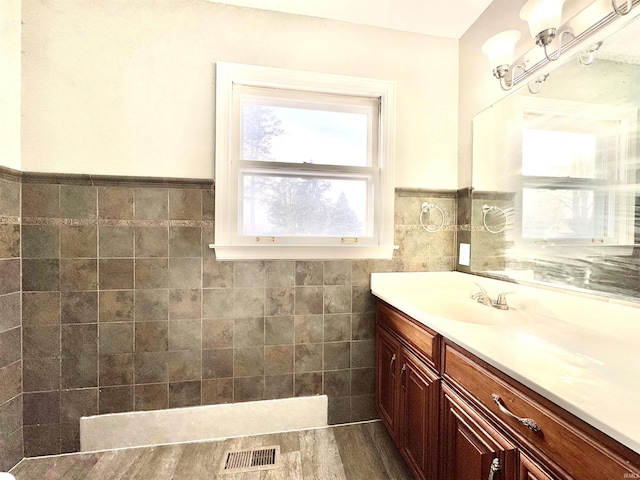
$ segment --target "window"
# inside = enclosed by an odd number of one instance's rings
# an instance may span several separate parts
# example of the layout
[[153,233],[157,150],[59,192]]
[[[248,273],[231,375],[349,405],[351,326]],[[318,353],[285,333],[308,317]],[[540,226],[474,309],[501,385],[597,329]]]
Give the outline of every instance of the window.
[[637,113],[630,109],[538,99],[523,111],[522,146],[522,192],[521,203],[522,227],[521,234],[523,242],[544,245],[628,245],[633,243],[633,196],[628,186],[630,163],[633,147],[630,137]]
[[393,250],[393,197],[392,164],[394,117],[394,87],[392,82],[234,64],[218,63],[216,73],[216,216],[214,248],[218,259],[264,258],[390,258]]

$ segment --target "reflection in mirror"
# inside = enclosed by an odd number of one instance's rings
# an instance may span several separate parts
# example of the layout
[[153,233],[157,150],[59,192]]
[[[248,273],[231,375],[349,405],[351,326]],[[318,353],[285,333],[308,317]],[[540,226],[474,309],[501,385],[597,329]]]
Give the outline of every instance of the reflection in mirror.
[[640,105],[640,46],[636,40],[640,35],[640,20],[636,19],[610,37],[587,46],[581,54],[554,69],[545,81],[532,89],[524,88],[477,115],[473,125],[473,184],[471,238],[472,250],[471,271],[552,284],[573,289],[583,289],[640,300],[640,195],[638,114]]

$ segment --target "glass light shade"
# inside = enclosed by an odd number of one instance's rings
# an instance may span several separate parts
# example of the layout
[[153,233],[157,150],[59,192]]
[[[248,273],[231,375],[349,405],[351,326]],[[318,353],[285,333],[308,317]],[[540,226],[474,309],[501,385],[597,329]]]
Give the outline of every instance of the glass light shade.
[[509,30],[497,34],[488,39],[482,46],[482,52],[486,54],[488,58],[490,66],[492,70],[503,65],[511,65],[514,55],[515,44],[519,40],[521,33],[516,30]]
[[556,29],[561,25],[563,4],[566,0],[529,0],[522,8],[520,12],[520,18],[528,22],[532,38],[535,38],[539,33],[549,29]]

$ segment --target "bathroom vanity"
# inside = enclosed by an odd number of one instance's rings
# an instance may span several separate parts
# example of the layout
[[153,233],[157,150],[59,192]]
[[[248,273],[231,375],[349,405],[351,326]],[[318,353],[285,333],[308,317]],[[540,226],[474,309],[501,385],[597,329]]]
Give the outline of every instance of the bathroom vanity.
[[[605,302],[453,272],[372,274],[372,292],[378,297],[376,337],[376,407],[382,420],[416,478],[453,480],[468,479],[611,479],[640,478],[640,441],[638,361],[633,355],[624,357],[632,349],[631,336],[637,333],[638,310],[631,306]],[[509,308],[502,310],[473,301],[469,294],[479,290],[476,281],[490,293],[510,291]],[[596,315],[609,312],[605,318],[592,320],[586,310]]]

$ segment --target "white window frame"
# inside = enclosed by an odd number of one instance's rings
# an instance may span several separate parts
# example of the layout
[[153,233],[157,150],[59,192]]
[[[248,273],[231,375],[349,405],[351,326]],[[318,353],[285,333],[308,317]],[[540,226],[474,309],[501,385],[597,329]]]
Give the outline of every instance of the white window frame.
[[[521,124],[518,130],[522,131],[525,126],[525,115],[530,114],[555,115],[567,118],[573,117],[582,122],[595,121],[617,121],[620,125],[618,140],[619,159],[615,167],[616,175],[604,180],[592,179],[528,176],[520,175],[518,193],[516,200],[516,224],[521,225],[527,220],[523,217],[522,194],[525,187],[576,188],[593,189],[596,194],[601,187],[606,186],[610,189],[614,184],[616,193],[608,192],[609,200],[609,228],[615,233],[609,238],[522,238],[522,229],[516,229],[513,240],[517,251],[538,254],[545,251],[554,255],[575,254],[575,246],[596,247],[583,250],[589,255],[609,255],[615,253],[626,254],[633,243],[635,207],[635,196],[623,187],[628,183],[629,161],[635,157],[635,144],[632,132],[636,131],[638,109],[631,107],[615,106],[542,98],[524,97],[518,99],[518,119]],[[522,152],[522,135],[517,140],[519,145],[515,151]]]
[[[210,245],[219,260],[260,259],[330,259],[391,258],[393,251],[394,218],[393,207],[394,196],[393,165],[395,126],[395,83],[390,81],[222,62],[217,62],[216,67],[215,199],[215,243]],[[265,163],[289,172],[325,178],[333,173],[336,177],[354,175],[354,168],[309,164],[278,164],[274,162],[254,162],[240,161],[239,94],[259,88],[299,93],[301,98],[321,95],[350,97],[354,99],[375,99],[379,105],[377,115],[373,120],[375,133],[370,151],[374,159],[367,171],[371,189],[369,214],[374,226],[369,236],[359,238],[313,237],[252,237],[240,235],[238,230],[241,207],[239,184],[242,172],[252,168],[265,172]]]

